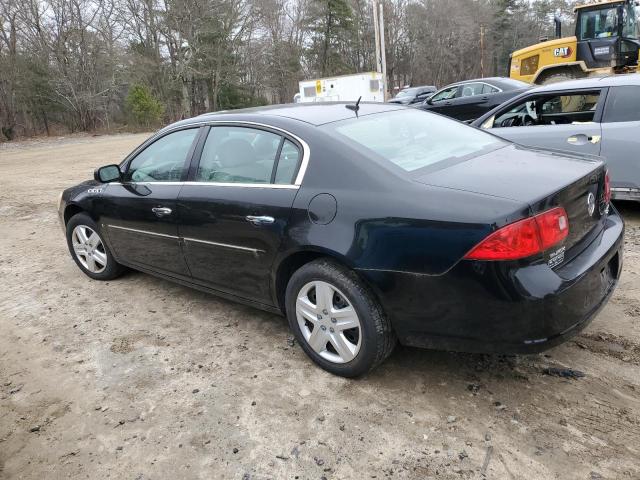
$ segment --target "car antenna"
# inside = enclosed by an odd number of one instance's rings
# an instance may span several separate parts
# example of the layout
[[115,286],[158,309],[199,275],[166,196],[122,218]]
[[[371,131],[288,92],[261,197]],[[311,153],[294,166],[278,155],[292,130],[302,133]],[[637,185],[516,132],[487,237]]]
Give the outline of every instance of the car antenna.
[[358,115],[359,107],[360,102],[362,98],[362,96],[361,95],[355,104],[349,104],[345,105],[347,109],[354,111],[356,113],[356,117]]

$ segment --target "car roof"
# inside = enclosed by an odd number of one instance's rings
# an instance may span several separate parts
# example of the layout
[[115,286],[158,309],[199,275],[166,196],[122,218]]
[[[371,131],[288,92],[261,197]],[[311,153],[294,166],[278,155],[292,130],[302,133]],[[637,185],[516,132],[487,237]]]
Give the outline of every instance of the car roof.
[[640,85],[640,74],[620,74],[616,75],[611,75],[600,77],[595,77],[583,79],[571,80],[545,85],[539,86],[532,89],[528,93],[563,90],[579,89],[586,88],[595,88],[621,86],[633,86]]
[[469,83],[474,83],[478,82],[491,84],[499,87],[503,89],[507,89],[512,90],[522,88],[526,88],[526,84],[518,80],[512,79],[508,77],[486,77],[482,78],[478,78],[461,81],[452,83],[442,88],[447,88],[453,86],[461,85]]
[[[342,120],[353,118],[357,115],[353,110],[348,109],[345,105],[352,105],[356,102],[319,102],[313,103],[284,104],[208,113],[178,122],[170,126],[186,125],[210,121],[237,121],[251,119],[255,121],[256,117],[278,117],[296,120],[317,126]],[[407,108],[394,104],[375,102],[360,102],[358,116],[362,116]]]

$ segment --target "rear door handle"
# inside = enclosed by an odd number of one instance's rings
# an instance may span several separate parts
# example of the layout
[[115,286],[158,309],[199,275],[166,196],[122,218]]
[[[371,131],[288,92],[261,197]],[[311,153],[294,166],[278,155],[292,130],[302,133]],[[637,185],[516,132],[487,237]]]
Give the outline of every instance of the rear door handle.
[[273,217],[269,216],[254,216],[250,215],[245,217],[247,221],[248,221],[253,224],[258,226],[262,225],[273,224],[275,220]]
[[152,209],[153,213],[158,217],[162,217],[170,215],[173,211],[169,208],[165,207],[155,207],[153,208]]

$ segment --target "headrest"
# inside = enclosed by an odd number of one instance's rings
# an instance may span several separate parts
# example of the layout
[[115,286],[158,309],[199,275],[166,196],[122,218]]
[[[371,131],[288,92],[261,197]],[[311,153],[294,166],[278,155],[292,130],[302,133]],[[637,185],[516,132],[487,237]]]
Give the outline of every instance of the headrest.
[[224,167],[235,167],[253,163],[256,161],[255,151],[249,142],[245,140],[235,138],[237,139],[229,139],[222,144],[218,152],[218,162]]

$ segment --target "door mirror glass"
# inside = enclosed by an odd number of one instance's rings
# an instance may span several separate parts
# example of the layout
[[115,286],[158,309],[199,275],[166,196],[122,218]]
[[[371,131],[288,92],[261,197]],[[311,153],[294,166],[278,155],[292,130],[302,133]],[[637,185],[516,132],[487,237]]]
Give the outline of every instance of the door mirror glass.
[[106,183],[120,180],[121,174],[120,170],[118,165],[113,164],[101,167],[96,170],[94,174],[94,179],[101,183]]

